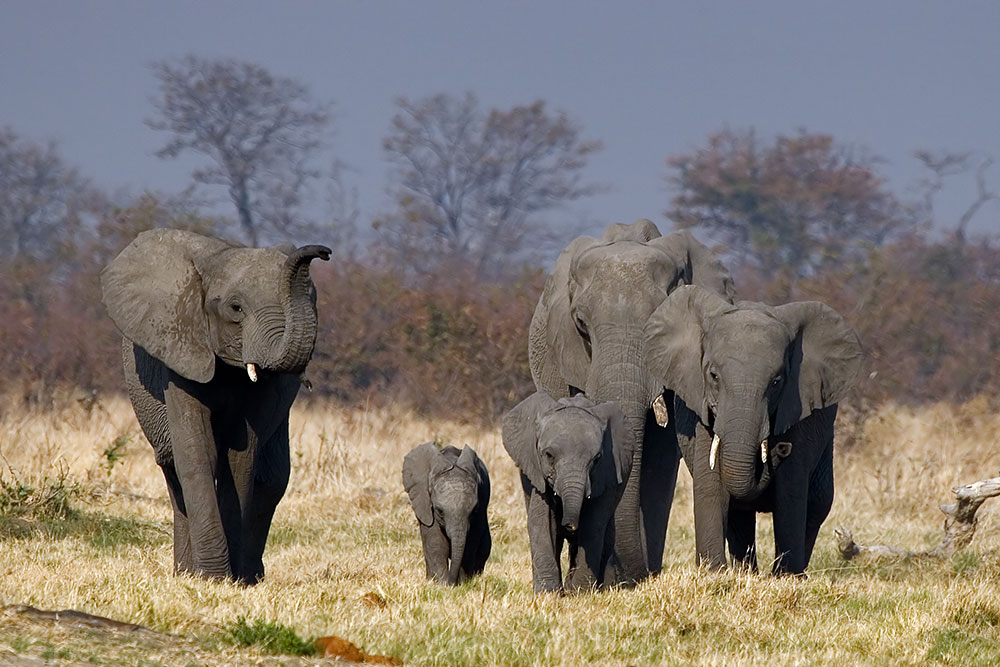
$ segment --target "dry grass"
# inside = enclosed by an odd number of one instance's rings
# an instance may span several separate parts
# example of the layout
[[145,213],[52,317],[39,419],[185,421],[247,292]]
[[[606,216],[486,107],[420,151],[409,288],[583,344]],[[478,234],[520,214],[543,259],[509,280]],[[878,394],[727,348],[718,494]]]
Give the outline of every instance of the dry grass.
[[[45,514],[41,505],[0,519],[0,602],[49,609],[76,609],[146,626],[160,635],[81,630],[0,611],[0,665],[14,654],[124,664],[310,663],[317,658],[273,657],[258,647],[233,647],[224,641],[237,618],[282,623],[306,639],[335,633],[369,652],[395,655],[409,664],[802,664],[897,663],[997,664],[1000,657],[1000,507],[983,506],[979,532],[970,549],[948,562],[842,562],[836,552],[833,526],[849,525],[858,539],[923,547],[936,538],[942,518],[935,505],[948,498],[950,486],[994,475],[1000,470],[1000,412],[983,399],[958,408],[937,406],[919,410],[885,407],[865,424],[858,446],[836,456],[838,493],[833,512],[823,528],[807,580],[702,571],[695,567],[689,479],[683,471],[672,516],[664,573],[634,589],[566,598],[533,595],[522,501],[514,467],[495,432],[388,411],[296,407],[292,417],[292,482],[277,514],[265,557],[266,581],[251,589],[171,575],[170,511],[163,482],[126,400],[111,398],[91,404],[68,397],[46,412],[9,406],[0,422],[3,488],[32,488],[30,498],[68,498],[69,512]],[[484,575],[455,590],[425,582],[418,532],[399,479],[402,456],[411,446],[436,437],[452,443],[474,445],[490,469],[494,489],[490,512],[495,548]],[[759,530],[764,558],[771,542],[767,519]],[[373,592],[387,603],[370,605]]]

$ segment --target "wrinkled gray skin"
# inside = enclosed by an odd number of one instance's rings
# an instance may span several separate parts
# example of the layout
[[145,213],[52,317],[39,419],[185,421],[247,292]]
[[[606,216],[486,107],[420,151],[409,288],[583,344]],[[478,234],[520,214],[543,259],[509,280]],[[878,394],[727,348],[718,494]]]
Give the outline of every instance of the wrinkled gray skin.
[[[775,307],[749,302],[730,303],[699,287],[683,287],[674,292],[654,313],[647,326],[650,370],[675,392],[675,425],[681,450],[693,479],[698,560],[714,568],[726,565],[725,540],[735,561],[756,569],[755,511],[772,511],[777,559],[773,572],[801,574],[809,562],[819,527],[828,515],[833,499],[833,430],[838,402],[858,380],[863,355],[857,335],[835,311],[819,302],[797,302]],[[710,464],[713,437],[720,438],[714,468]],[[764,463],[761,443],[765,440],[768,454]]]
[[430,441],[416,447],[405,456],[402,469],[402,480],[419,523],[428,579],[456,585],[482,572],[491,551],[492,542],[487,519],[487,508],[490,497],[490,482],[487,469],[474,450],[467,446],[460,450],[450,446],[440,449]]
[[[317,330],[314,288],[308,274],[311,259],[328,259],[331,251],[323,246],[276,249],[252,249],[186,231],[160,229],[143,232],[102,271],[103,301],[123,337],[123,358],[126,384],[140,425],[154,449],[156,461],[164,473],[174,512],[174,560],[176,572],[191,572],[211,578],[232,578],[251,585],[264,575],[262,556],[273,513],[285,490],[289,473],[288,414],[314,346]],[[250,379],[247,365],[252,363],[258,381]]]
[[[675,232],[663,237],[651,221],[640,220],[631,225],[616,224],[608,227],[601,239],[586,236],[575,239],[560,255],[535,309],[529,333],[529,362],[536,387],[556,398],[584,393],[596,402],[615,401],[624,412],[629,448],[633,451],[633,470],[616,513],[616,553],[621,563],[621,581],[636,581],[661,568],[666,527],[674,490],[679,455],[672,427],[663,428],[656,423],[650,405],[662,393],[663,383],[648,374],[644,348],[644,327],[652,311],[678,286],[697,283],[731,300],[732,280],[715,256],[687,232]],[[672,396],[668,396],[667,407],[673,409]]]
[[[614,513],[632,468],[632,453],[621,409],[613,402],[597,404],[581,395],[557,401],[544,392],[537,392],[514,407],[504,418],[502,435],[505,448],[520,469],[527,510],[527,525],[532,556],[533,582],[535,592],[564,590],[570,592],[595,589],[615,583],[612,563],[615,531]],[[569,570],[564,584],[562,579],[560,557],[564,540],[569,546]]]

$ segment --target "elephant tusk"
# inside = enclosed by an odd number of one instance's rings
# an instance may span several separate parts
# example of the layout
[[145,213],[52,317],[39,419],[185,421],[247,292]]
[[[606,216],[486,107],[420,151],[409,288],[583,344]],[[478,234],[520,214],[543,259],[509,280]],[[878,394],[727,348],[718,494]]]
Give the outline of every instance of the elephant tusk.
[[710,454],[709,462],[711,470],[714,470],[720,443],[720,437],[716,434],[713,439],[711,447]]
[[257,382],[258,378],[256,367],[254,363],[248,363],[246,366],[247,373],[249,378],[252,382]]
[[767,445],[767,440],[765,439],[760,442],[761,450],[761,459],[762,463],[767,463],[768,454]]
[[669,422],[669,418],[666,404],[662,392],[653,402],[651,406],[652,407],[657,424],[662,427],[666,427]]

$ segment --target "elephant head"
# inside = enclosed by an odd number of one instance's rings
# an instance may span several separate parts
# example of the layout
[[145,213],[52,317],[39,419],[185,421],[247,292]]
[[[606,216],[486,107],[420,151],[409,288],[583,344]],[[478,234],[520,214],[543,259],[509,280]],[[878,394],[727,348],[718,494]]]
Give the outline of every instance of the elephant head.
[[[688,284],[700,284],[730,300],[733,293],[731,277],[712,252],[684,230],[663,236],[651,221],[640,220],[631,225],[611,224],[600,239],[585,236],[574,239],[558,258],[533,315],[529,343],[529,358],[535,386],[557,397],[583,392],[596,402],[615,401],[623,411],[635,472],[639,471],[649,409],[662,392],[662,383],[648,374],[644,348],[644,326],[655,309],[677,287]],[[647,563],[640,523],[640,474],[632,474],[621,501],[616,529],[617,551],[629,579],[640,579],[651,569],[658,569],[659,563]]]
[[774,307],[752,302],[729,303],[708,291],[692,285],[675,290],[657,309],[647,325],[647,355],[651,372],[675,392],[714,434],[709,465],[719,465],[723,484],[731,497],[749,498],[759,489],[755,461],[768,458],[768,441],[784,432],[817,409],[837,403],[855,383],[861,370],[862,350],[857,335],[836,311],[819,302],[796,302]]
[[104,304],[122,334],[181,376],[203,384],[214,378],[217,360],[246,369],[250,379],[256,382],[258,370],[296,374],[303,373],[315,345],[317,326],[314,289],[309,276],[310,261],[317,258],[328,260],[332,250],[322,245],[266,249],[248,248],[183,230],[157,229],[141,233],[101,273]]
[[632,465],[630,441],[626,434],[622,410],[613,402],[596,403],[582,396],[555,400],[544,392],[537,392],[516,406],[505,417],[503,425],[503,443],[511,457],[534,488],[543,493],[550,489],[562,500],[562,526],[572,533],[580,524],[580,514],[584,499],[611,493],[629,476]]
[[490,494],[489,477],[484,465],[473,449],[467,446],[460,450],[449,446],[440,451],[433,441],[414,448],[404,458],[402,473],[403,483],[418,521],[425,526],[439,525],[446,534],[450,543],[449,565],[446,582],[450,584],[460,583],[462,565],[473,512],[488,505]]

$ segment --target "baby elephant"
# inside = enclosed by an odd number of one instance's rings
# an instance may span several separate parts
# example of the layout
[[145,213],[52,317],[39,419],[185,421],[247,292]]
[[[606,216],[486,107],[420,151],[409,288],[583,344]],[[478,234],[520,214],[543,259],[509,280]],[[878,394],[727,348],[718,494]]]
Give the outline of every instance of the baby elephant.
[[[632,458],[630,439],[626,437],[623,414],[617,404],[609,402],[597,404],[581,395],[557,400],[543,392],[536,392],[512,409],[504,418],[502,434],[504,446],[520,469],[527,510],[527,523],[532,559],[534,591],[576,591],[607,586],[613,583],[611,574],[614,539],[614,512],[630,473]],[[569,572],[563,585],[560,558],[564,539],[569,545]]]
[[467,446],[460,450],[451,446],[440,449],[432,441],[416,447],[405,456],[402,469],[402,480],[419,523],[428,578],[454,585],[482,572],[492,546],[487,517],[487,507],[490,497],[490,482],[487,469],[474,450]]

